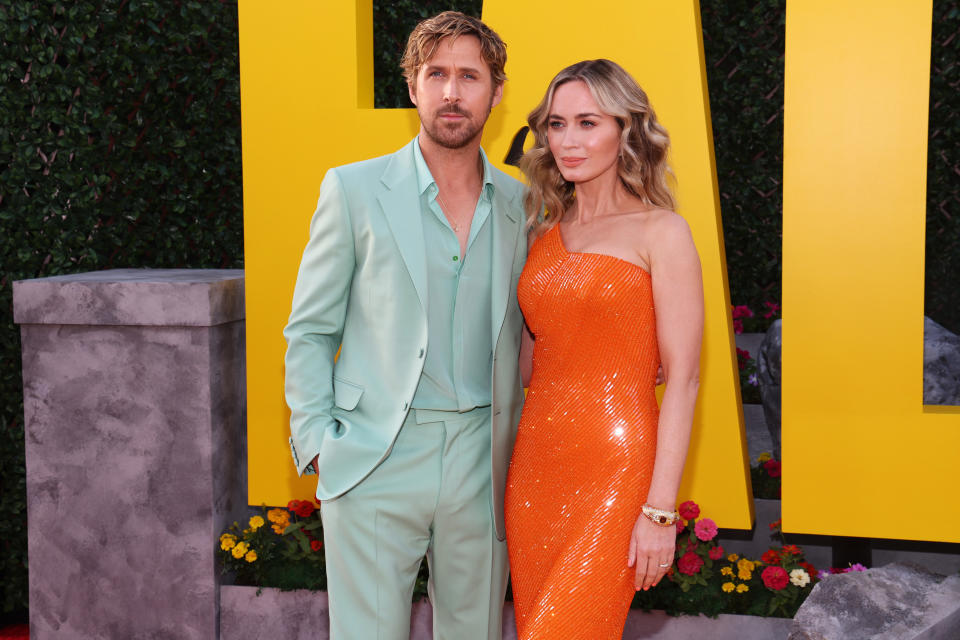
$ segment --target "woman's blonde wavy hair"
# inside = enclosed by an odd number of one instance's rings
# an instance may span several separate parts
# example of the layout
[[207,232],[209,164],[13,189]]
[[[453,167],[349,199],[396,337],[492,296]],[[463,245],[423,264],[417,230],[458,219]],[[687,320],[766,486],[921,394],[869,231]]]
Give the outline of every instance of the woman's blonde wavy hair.
[[527,189],[524,202],[528,227],[538,234],[555,225],[574,202],[574,184],[563,179],[550,150],[547,136],[549,117],[556,88],[571,81],[584,81],[602,111],[616,119],[621,129],[618,175],[626,190],[649,205],[675,211],[676,203],[668,183],[668,177],[673,175],[667,163],[669,135],[658,121],[646,94],[629,73],[617,64],[607,59],[580,61],[560,71],[551,82],[542,101],[528,116],[528,124],[535,137],[535,145],[520,159],[520,167],[527,179]]

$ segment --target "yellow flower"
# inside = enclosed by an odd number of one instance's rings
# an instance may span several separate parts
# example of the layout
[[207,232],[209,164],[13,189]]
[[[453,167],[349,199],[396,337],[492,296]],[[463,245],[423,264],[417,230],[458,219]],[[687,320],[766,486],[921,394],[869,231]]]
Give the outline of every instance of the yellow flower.
[[253,550],[251,550],[245,554],[245,560],[249,563],[256,561],[257,557],[257,553]]
[[750,580],[752,576],[752,572],[755,568],[755,563],[745,558],[741,558],[737,563],[738,571],[737,576],[742,580]]
[[746,584],[740,584],[736,586],[736,592],[739,593],[743,593],[748,591],[750,587]]
[[737,562],[738,558],[740,557],[736,554],[729,554],[727,558],[729,562]]
[[233,534],[225,533],[220,536],[220,545],[222,550],[229,550],[235,546],[236,542],[236,538]]
[[760,463],[762,463],[772,459],[772,455],[768,452],[763,452],[758,456],[757,461]]
[[731,567],[727,566],[726,566],[721,569],[721,573],[722,575],[731,576],[733,575],[733,571]]
[[266,523],[262,517],[262,516],[257,515],[250,518],[249,522],[251,531],[255,531],[261,527]]
[[275,508],[277,509],[272,509],[267,512],[267,517],[270,522],[283,525],[285,527],[289,522],[289,512],[283,509]]
[[234,558],[240,559],[245,556],[249,548],[247,542],[239,542],[233,548],[231,552]]
[[273,524],[271,526],[274,532],[278,535],[282,535],[285,529],[285,526],[278,524]]
[[735,590],[735,585],[731,582],[727,582],[722,584],[721,588],[724,592],[729,593]]

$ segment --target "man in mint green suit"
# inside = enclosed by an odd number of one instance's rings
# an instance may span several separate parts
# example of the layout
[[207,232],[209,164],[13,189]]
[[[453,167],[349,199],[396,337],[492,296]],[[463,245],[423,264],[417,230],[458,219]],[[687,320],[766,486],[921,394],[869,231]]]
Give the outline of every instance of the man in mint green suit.
[[492,166],[479,146],[483,125],[502,94],[506,53],[501,39],[481,21],[450,11],[421,22],[410,37],[402,66],[421,119],[420,133],[410,144],[392,154],[327,171],[300,267],[286,336],[286,397],[291,410],[291,448],[299,473],[317,472],[324,530],[332,640],[400,639],[409,637],[411,596],[420,563],[425,554],[430,566],[434,637],[454,640],[499,639],[507,573],[502,498],[523,397],[517,361],[523,324],[515,289],[527,253],[521,184]]

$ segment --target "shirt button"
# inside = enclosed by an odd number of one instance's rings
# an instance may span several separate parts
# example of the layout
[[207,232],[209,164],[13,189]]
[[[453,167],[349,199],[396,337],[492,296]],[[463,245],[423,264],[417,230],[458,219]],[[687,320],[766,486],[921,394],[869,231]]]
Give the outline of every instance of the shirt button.
[[455,262],[459,261],[459,256],[454,255],[452,258],[453,261]]
[[423,358],[424,356],[425,351],[422,347],[419,352],[419,358]]
[[404,411],[406,411],[408,407],[408,403],[406,402],[404,402],[402,407]]

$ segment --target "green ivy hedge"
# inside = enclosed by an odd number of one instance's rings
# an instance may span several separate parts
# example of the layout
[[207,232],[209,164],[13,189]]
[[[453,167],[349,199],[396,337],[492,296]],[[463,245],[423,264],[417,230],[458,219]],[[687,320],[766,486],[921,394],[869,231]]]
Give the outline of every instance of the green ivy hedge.
[[[0,576],[0,620],[22,617],[27,605],[25,499],[19,335],[12,321],[11,286],[12,280],[115,267],[242,267],[242,208],[236,1],[158,0],[5,0],[0,6],[0,404]],[[764,300],[779,301],[784,0],[702,0],[702,17],[731,293],[734,302],[759,307]],[[960,224],[957,146],[960,135],[956,49],[960,19],[955,2],[936,0],[935,7],[930,143],[927,285],[927,314],[960,333],[960,306],[956,274],[960,268]],[[374,0],[376,103],[380,107],[410,107],[398,66],[407,34],[416,21],[450,7],[479,16],[481,0]]]
[[0,5],[0,250],[0,548],[0,608],[9,616],[21,616],[27,605],[25,501],[19,334],[12,321],[11,286],[12,280],[118,267],[242,267],[242,210],[237,25],[237,2],[112,0],[62,2],[7,0]]

